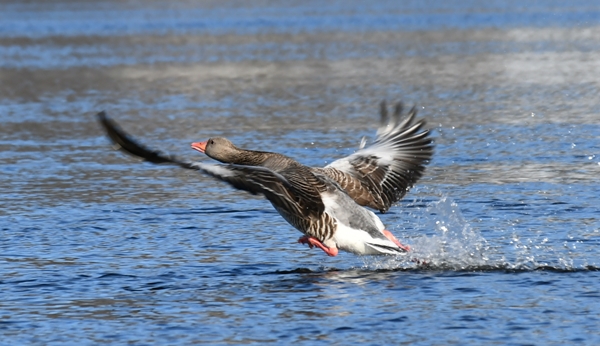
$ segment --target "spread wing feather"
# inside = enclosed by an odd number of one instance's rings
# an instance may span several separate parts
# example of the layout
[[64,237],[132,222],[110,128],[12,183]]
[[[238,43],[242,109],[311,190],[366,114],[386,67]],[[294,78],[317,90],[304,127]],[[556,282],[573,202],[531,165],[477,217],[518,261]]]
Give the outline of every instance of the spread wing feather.
[[320,170],[340,184],[357,203],[385,212],[390,208],[392,204],[400,200],[422,175],[433,153],[433,146],[432,141],[429,137],[429,130],[424,129],[427,122],[423,119],[415,121],[417,111],[414,106],[403,119],[402,116],[403,104],[397,103],[391,116],[389,115],[386,104],[382,102],[380,111],[382,124],[378,130],[375,141],[369,146],[361,148],[353,154],[337,160]]

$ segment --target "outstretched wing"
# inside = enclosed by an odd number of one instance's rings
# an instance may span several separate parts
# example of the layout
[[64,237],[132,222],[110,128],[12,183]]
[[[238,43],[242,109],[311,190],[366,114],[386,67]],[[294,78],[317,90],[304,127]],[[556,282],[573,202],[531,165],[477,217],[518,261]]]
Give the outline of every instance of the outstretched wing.
[[422,175],[433,154],[433,146],[428,130],[424,128],[427,122],[423,119],[415,120],[417,111],[414,106],[402,120],[402,104],[397,102],[392,117],[388,116],[387,107],[384,100],[381,104],[381,114],[382,126],[378,129],[375,141],[365,149],[363,141],[359,150],[352,155],[336,160],[321,170],[337,182],[358,204],[376,209],[383,213],[404,196],[408,190]]
[[118,148],[119,150],[149,162],[158,164],[163,163],[178,163],[177,158],[163,153],[159,151],[152,150],[144,147],[134,141],[126,132],[122,130],[118,124],[108,117],[103,110],[96,115],[100,123],[105,130],[108,136]]
[[152,163],[161,164],[172,164],[187,169],[196,170],[228,183],[235,188],[255,194],[262,194],[279,210],[284,210],[291,215],[313,215],[319,217],[325,208],[320,197],[310,193],[311,184],[301,183],[315,177],[309,172],[310,176],[304,177],[297,172],[286,177],[286,172],[278,173],[264,167],[227,164],[211,164],[181,160],[175,156],[166,154],[155,150],[149,149],[136,142],[111,119],[107,117],[106,112],[101,112],[96,115],[109,137],[118,147],[122,151]]

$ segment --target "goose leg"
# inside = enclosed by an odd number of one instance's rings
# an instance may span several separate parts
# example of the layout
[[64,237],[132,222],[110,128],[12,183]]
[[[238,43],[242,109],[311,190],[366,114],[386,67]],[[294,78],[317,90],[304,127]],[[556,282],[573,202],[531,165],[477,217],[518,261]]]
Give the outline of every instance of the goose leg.
[[337,256],[339,250],[335,247],[328,247],[326,246],[316,238],[307,236],[303,236],[298,239],[298,242],[302,244],[308,244],[309,248],[313,248],[314,246],[318,247],[324,251],[328,256]]
[[400,248],[406,251],[410,251],[410,247],[406,245],[401,244],[395,236],[389,231],[384,229],[382,232],[389,240],[393,242]]

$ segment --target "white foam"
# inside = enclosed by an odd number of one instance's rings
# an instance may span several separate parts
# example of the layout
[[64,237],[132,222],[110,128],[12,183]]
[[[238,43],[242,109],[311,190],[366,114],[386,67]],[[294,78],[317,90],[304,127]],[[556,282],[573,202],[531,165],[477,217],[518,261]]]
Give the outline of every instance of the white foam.
[[431,235],[423,233],[408,240],[399,237],[400,241],[411,246],[411,251],[408,256],[396,257],[364,258],[365,266],[378,269],[416,268],[426,264],[430,268],[460,270],[491,265],[487,255],[489,248],[487,242],[478,231],[474,230],[464,219],[457,203],[447,196],[443,196],[437,201],[430,203],[424,210],[425,217],[417,222],[415,229],[425,228]]

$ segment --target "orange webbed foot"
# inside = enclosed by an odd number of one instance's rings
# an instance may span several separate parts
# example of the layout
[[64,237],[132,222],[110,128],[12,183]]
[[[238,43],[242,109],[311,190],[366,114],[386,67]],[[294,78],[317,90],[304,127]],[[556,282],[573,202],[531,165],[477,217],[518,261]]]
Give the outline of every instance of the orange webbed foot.
[[315,246],[321,249],[329,256],[337,256],[338,252],[338,251],[337,247],[329,247],[325,246],[322,242],[317,239],[313,237],[307,236],[303,236],[298,239],[298,242],[302,244],[306,244],[311,248],[315,247]]
[[384,229],[382,232],[389,240],[393,242],[400,248],[408,252],[409,250],[410,252],[410,247],[406,245],[401,244],[395,236],[389,231]]
[[314,246],[314,245],[310,243],[309,238],[308,236],[303,236],[298,239],[298,243],[303,244],[307,244],[311,250]]

